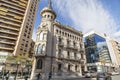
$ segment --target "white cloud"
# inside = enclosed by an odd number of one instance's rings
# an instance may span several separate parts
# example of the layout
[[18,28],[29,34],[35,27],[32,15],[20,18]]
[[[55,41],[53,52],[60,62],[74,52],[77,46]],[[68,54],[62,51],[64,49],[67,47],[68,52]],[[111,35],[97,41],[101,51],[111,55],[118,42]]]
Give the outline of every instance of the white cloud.
[[88,32],[89,31],[94,30],[100,33],[105,33],[109,36],[111,37],[118,38],[120,37],[120,31],[118,31],[118,27],[119,28],[117,24],[114,19],[108,11],[103,7],[102,3],[98,0],[54,0],[54,4],[57,8],[57,9],[60,14],[57,14],[59,15],[61,14],[64,18],[70,18],[72,21],[76,29],[78,29],[84,33]]
[[102,48],[102,47],[107,45],[106,42],[98,42],[97,45],[98,48]]

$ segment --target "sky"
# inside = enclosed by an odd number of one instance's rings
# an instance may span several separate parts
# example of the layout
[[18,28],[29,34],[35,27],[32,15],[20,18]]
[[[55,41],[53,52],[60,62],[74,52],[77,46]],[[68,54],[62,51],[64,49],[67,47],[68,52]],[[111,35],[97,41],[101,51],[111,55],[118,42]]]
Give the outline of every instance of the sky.
[[[83,32],[83,34],[84,34],[90,31],[95,31],[102,34],[105,33],[112,38],[114,38],[120,41],[120,0],[52,0],[52,6],[57,15],[57,16],[56,20],[60,22],[65,25],[68,25],[78,30]],[[48,5],[48,0],[40,0],[38,7],[34,28],[33,34],[33,38],[35,41],[36,35],[36,31],[41,21],[40,11],[46,6]]]

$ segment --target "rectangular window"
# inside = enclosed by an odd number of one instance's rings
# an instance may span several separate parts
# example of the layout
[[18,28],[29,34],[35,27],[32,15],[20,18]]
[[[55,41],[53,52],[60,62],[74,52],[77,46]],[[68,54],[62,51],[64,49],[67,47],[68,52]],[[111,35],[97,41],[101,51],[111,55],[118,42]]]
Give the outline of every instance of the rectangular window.
[[60,71],[62,66],[61,64],[58,64],[58,71]]
[[81,58],[84,59],[84,55],[82,54],[81,53]]
[[24,33],[25,38],[26,36],[26,34]]
[[77,55],[78,54],[74,53],[74,59],[77,59]]
[[75,65],[75,71],[78,71],[78,67],[79,66]]
[[67,58],[70,59],[70,52],[68,50],[67,54]]
[[67,44],[68,48],[70,45],[70,41],[68,39]]
[[59,57],[61,57],[61,49],[59,49],[58,56]]
[[70,71],[71,70],[71,66],[69,64],[68,66],[68,71]]

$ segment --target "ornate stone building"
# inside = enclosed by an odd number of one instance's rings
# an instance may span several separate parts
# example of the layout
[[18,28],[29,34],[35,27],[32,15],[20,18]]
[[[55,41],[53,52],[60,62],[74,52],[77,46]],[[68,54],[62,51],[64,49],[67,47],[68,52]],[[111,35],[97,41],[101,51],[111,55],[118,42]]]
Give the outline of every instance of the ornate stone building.
[[31,80],[33,80],[37,78],[37,77],[41,77],[43,80],[47,80],[52,77],[52,78],[56,78],[60,77],[62,78],[71,77],[82,76],[82,72],[86,70],[85,64],[86,62],[85,52],[84,49],[83,36],[82,32],[79,31],[69,26],[64,25],[56,21],[55,22],[56,14],[54,10],[53,10],[51,5],[51,1],[49,0],[49,2],[48,7],[43,8],[41,12],[41,14],[42,20],[38,28],[37,32],[37,36],[35,44],[35,58],[34,62],[31,76]]

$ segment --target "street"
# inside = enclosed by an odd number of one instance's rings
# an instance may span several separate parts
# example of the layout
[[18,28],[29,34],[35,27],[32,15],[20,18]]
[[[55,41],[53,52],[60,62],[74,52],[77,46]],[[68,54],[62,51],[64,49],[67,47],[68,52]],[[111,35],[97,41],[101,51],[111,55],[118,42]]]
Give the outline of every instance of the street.
[[[98,80],[95,78],[86,78],[82,77],[84,78],[75,78],[63,79],[57,79],[59,78],[51,79],[52,80]],[[120,79],[120,75],[113,75],[112,77],[111,75],[111,80],[119,80]],[[13,78],[9,78],[8,80],[13,80]],[[26,80],[24,79],[16,79],[19,80]],[[100,80],[105,80],[101,78]],[[2,80],[1,78],[0,80]],[[28,80],[29,80],[29,79],[28,78]],[[108,78],[108,80],[109,80],[109,79]]]
[[[56,79],[58,78],[55,79],[51,79],[54,80],[97,80],[97,78],[86,78],[82,77],[84,78],[75,78],[63,79]],[[112,77],[111,75],[111,80],[120,80],[120,75],[113,75]],[[105,80],[103,78],[99,78],[99,80]],[[110,80],[109,78],[108,80]]]

